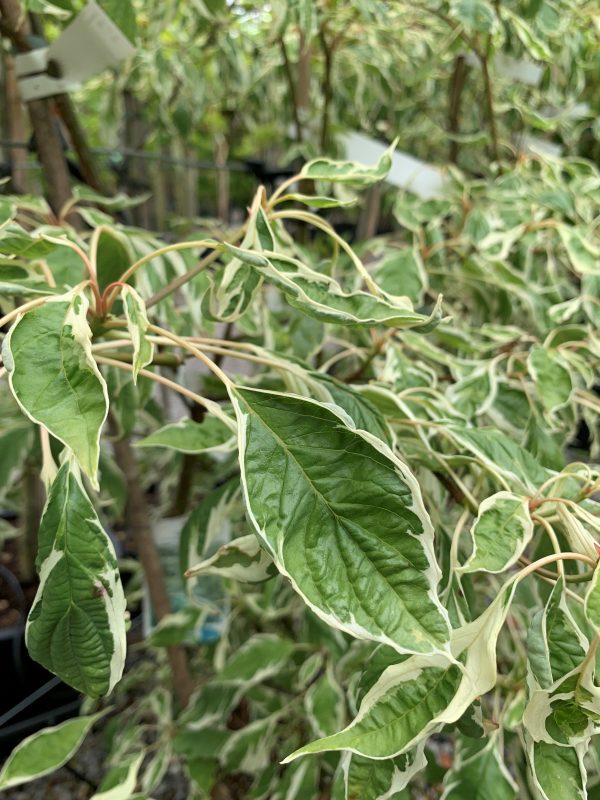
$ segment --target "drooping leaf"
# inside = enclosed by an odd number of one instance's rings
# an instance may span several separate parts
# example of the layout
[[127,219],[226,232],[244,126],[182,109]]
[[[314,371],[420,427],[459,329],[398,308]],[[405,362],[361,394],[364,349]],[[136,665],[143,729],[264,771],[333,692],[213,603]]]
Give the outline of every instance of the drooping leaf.
[[40,527],[37,563],[40,582],[26,625],[26,641],[30,655],[73,687],[93,698],[109,693],[120,678],[124,667],[126,645],[125,628],[125,600],[113,546],[101,526],[74,466],[65,460],[52,484]]
[[600,566],[597,566],[585,596],[585,614],[591,625],[600,633]]
[[409,298],[393,298],[361,291],[345,292],[336,280],[309,268],[296,259],[278,253],[264,252],[259,256],[268,262],[264,265],[259,265],[256,253],[237,248],[238,258],[246,259],[247,266],[257,271],[261,277],[281,290],[291,305],[306,314],[322,321],[345,326],[371,326],[381,325],[402,329],[414,329],[422,334],[436,327],[441,319],[441,297],[437,302],[429,315],[415,312]]
[[142,752],[137,755],[126,759],[126,763],[113,767],[103,779],[98,790],[89,800],[130,800],[133,796],[137,783],[140,768],[146,752]]
[[98,283],[101,293],[105,290],[109,284],[118,281],[131,264],[132,260],[127,240],[113,228],[106,226],[98,226],[94,232],[91,245],[95,259]]
[[574,270],[581,275],[597,273],[599,269],[598,262],[600,255],[600,250],[592,244],[588,238],[579,228],[565,225],[559,225],[557,229],[570,262]]
[[235,580],[244,583],[261,583],[274,575],[277,571],[271,558],[260,544],[255,534],[249,535],[237,538],[228,543],[221,546],[213,556],[192,566],[186,571],[185,576],[190,577],[206,575],[214,575]]
[[555,585],[545,607],[534,615],[528,632],[527,649],[529,665],[536,680],[541,687],[546,689],[580,665],[585,655],[585,651],[575,625],[570,616],[564,597],[564,584],[560,578]]
[[420,745],[414,749],[393,759],[375,760],[349,753],[343,757],[342,766],[345,783],[345,800],[387,800],[387,798],[395,798],[397,793],[403,790],[417,773],[424,769],[427,764],[427,759],[424,752],[424,745]]
[[245,642],[230,658],[218,675],[219,682],[242,684],[248,682],[256,683],[276,674],[286,665],[295,648],[294,642],[273,634],[256,634]]
[[136,447],[164,447],[187,453],[220,452],[229,452],[235,448],[235,441],[231,429],[219,419],[211,415],[207,415],[200,423],[195,422],[186,416],[176,423],[170,423],[137,442]]
[[312,683],[306,692],[304,700],[309,723],[316,736],[325,736],[333,734],[345,724],[345,702],[344,695],[329,662],[326,671],[319,679]]
[[460,427],[455,424],[448,425],[448,431],[456,441],[494,472],[498,472],[504,477],[515,484],[515,488],[522,490],[526,493],[533,492],[550,477],[552,473],[541,466],[537,460],[526,450],[501,431],[491,428],[472,428]]
[[529,761],[535,784],[543,800],[583,800],[587,797],[586,786],[586,773],[580,748],[558,746],[541,741],[531,742],[528,749]]
[[473,553],[461,569],[465,572],[474,572],[480,570],[494,573],[503,571],[516,562],[533,535],[534,527],[528,508],[528,498],[504,491],[495,494],[483,501],[480,505],[477,519],[471,530],[473,545]]
[[459,747],[453,765],[444,778],[445,789],[442,800],[462,800],[467,797],[471,800],[516,800],[518,788],[504,763],[499,746],[498,736],[493,736],[488,739],[471,739],[461,738]]
[[9,373],[10,387],[20,406],[30,419],[48,429],[52,435],[72,449],[83,470],[96,489],[100,433],[108,412],[108,398],[106,384],[91,354],[91,333],[87,320],[88,301],[83,289],[77,287],[64,295],[50,298],[45,304],[31,310],[17,319],[3,342],[3,359]]
[[349,385],[337,380],[331,376],[321,372],[311,372],[311,380],[316,381],[323,386],[333,402],[349,414],[355,426],[376,436],[389,445],[393,442],[391,433],[384,416],[367,397],[354,389]]
[[414,477],[383,443],[368,433],[347,428],[347,421],[321,404],[294,396],[237,388],[232,394],[240,431],[240,457],[246,503],[256,531],[267,545],[279,570],[290,579],[307,604],[326,622],[357,637],[386,642],[401,652],[434,652],[447,648],[448,620],[434,592],[440,575],[432,549],[433,532]]
[[365,187],[383,180],[390,170],[392,163],[392,155],[397,143],[396,139],[374,166],[370,167],[353,161],[337,161],[325,158],[319,158],[305,164],[301,171],[301,176],[308,179],[351,184]]
[[427,287],[427,276],[418,247],[398,249],[390,249],[385,252],[382,259],[375,266],[374,275],[376,282],[386,293],[396,296],[407,296],[416,304],[422,303],[424,291]]
[[[234,512],[239,503],[239,480],[233,479],[208,494],[191,513],[181,531],[180,538],[180,568],[182,576],[192,566],[212,556],[220,546],[231,540]],[[187,580],[187,590],[193,595],[198,580],[195,576]]]
[[371,758],[391,758],[405,753],[446,724],[457,721],[476,698],[490,690],[496,682],[496,643],[514,592],[514,583],[506,585],[491,606],[476,620],[452,632],[451,650],[455,660],[462,654],[464,665],[443,654],[414,655],[398,664],[388,667],[362,700],[357,716],[347,728],[340,732],[308,744],[291,754],[285,761],[290,761],[302,755],[333,750],[347,750]]
[[132,340],[133,348],[133,380],[136,384],[139,371],[151,363],[153,359],[154,347],[153,343],[149,341],[146,335],[149,323],[144,302],[138,293],[130,285],[126,285],[120,290],[128,326],[128,330]]
[[4,790],[37,779],[54,771],[70,760],[77,751],[93,725],[105,712],[68,720],[56,726],[45,728],[22,740],[8,757],[0,772],[0,789]]
[[534,346],[529,353],[528,365],[529,371],[534,381],[541,401],[546,411],[550,413],[563,406],[569,401],[572,390],[572,383],[570,373],[561,363],[554,351],[540,346]]
[[356,199],[344,200],[331,197],[306,195],[295,193],[290,193],[280,197],[279,202],[283,202],[288,201],[297,202],[309,207],[323,209],[321,208],[349,207],[356,204]]

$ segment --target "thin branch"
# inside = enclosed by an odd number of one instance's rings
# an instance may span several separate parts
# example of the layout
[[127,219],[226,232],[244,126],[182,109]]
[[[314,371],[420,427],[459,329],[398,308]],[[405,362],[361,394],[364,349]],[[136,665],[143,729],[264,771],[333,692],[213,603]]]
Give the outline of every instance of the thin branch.
[[291,64],[283,35],[279,39],[279,46],[282,54],[284,69],[288,86],[294,121],[296,132],[296,139],[298,143],[302,143],[303,139],[303,134],[302,125],[299,112],[296,86],[294,80]]

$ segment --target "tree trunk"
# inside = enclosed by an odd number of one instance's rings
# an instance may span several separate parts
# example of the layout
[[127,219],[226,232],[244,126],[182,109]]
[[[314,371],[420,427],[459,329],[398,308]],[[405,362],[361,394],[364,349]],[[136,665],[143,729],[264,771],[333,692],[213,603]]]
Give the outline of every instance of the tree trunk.
[[[146,139],[147,129],[141,105],[137,97],[129,90],[125,90],[123,96],[125,113],[124,117],[123,142],[126,150],[142,150]],[[132,156],[126,156],[126,184],[125,188],[127,192],[134,195],[146,192],[150,186],[148,178],[148,166],[145,160]],[[148,201],[132,209],[132,214],[135,222],[139,227],[150,228],[149,211],[149,205]]]
[[[5,119],[4,130],[6,138],[12,143],[26,143],[28,139],[27,125],[20,96],[13,57],[5,52],[3,56],[3,68],[4,111]],[[17,147],[9,147],[7,151],[7,159],[10,165],[11,173],[11,190],[17,194],[24,194],[28,191],[27,170],[27,149]]]
[[[58,215],[65,204],[71,198],[71,188],[67,162],[53,118],[50,102],[45,99],[36,99],[27,103],[39,160],[45,177],[49,203],[54,213]],[[1,33],[9,39],[19,52],[28,52],[31,48],[27,37],[30,32],[29,22],[17,0],[0,0],[1,26]]]
[[379,224],[381,205],[382,183],[373,186],[364,194],[365,202],[359,218],[357,230],[357,238],[361,241],[369,239],[376,235]]
[[[226,169],[219,169],[217,173],[217,215],[220,220],[227,224],[229,223],[229,215],[230,199],[229,190],[230,186],[229,173]],[[229,149],[227,141],[224,136],[218,136],[216,141],[215,156],[215,161],[218,166],[226,167]]]

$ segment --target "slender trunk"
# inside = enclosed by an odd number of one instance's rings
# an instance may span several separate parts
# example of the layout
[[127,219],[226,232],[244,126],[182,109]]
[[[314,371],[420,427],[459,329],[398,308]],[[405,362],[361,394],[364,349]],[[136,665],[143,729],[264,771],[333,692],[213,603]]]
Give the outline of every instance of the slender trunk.
[[319,34],[324,60],[324,71],[322,87],[323,101],[323,106],[321,123],[320,142],[321,152],[325,155],[329,138],[330,116],[333,97],[332,75],[333,69],[334,49],[327,40],[325,27],[322,27]]
[[489,70],[489,64],[487,56],[480,55],[480,61],[483,75],[487,109],[491,140],[492,150],[492,155],[495,161],[500,165],[500,158],[499,143],[494,106],[493,90]]
[[[124,111],[123,144],[126,150],[142,150],[147,135],[147,127],[144,117],[142,107],[137,97],[129,90],[125,90],[123,95]],[[127,192],[134,195],[147,192],[149,185],[146,162],[134,156],[127,156],[126,169],[126,184],[125,188]],[[149,228],[149,203],[147,201],[133,209],[132,215],[136,225],[145,228]]]
[[230,187],[229,172],[225,168],[227,164],[229,149],[228,143],[225,136],[217,136],[215,152],[215,161],[217,165],[224,168],[217,171],[217,215],[220,220],[227,224],[229,223],[230,195]]
[[152,186],[154,218],[153,221],[153,229],[160,232],[164,231],[166,228],[167,210],[168,206],[167,199],[168,188],[165,171],[160,160],[157,160],[152,167]]
[[[188,220],[193,221],[198,217],[198,171],[195,167],[189,166],[183,166],[184,172],[186,192],[186,216]],[[195,157],[194,149],[184,146],[183,152],[185,160],[193,161]]]
[[[25,143],[28,137],[27,126],[17,83],[14,59],[11,55],[5,52],[3,56],[4,76],[3,86],[4,94],[4,110],[5,120],[4,129],[6,137],[12,143]],[[10,164],[11,174],[12,191],[17,194],[23,194],[28,191],[27,170],[27,152],[25,148],[12,147],[7,150],[7,159]]]
[[[462,96],[463,89],[468,70],[468,66],[465,58],[462,54],[456,57],[450,85],[448,119],[448,129],[451,134],[458,134],[460,130],[460,116]],[[449,161],[455,164],[457,161],[460,147],[459,142],[450,139],[449,152]]]
[[362,209],[359,220],[357,230],[357,238],[361,241],[372,238],[376,235],[379,223],[381,208],[381,204],[382,184],[376,184],[369,189],[365,194],[365,203]]
[[292,67],[283,35],[279,41],[280,48],[282,55],[285,74],[288,85],[288,89],[295,129],[296,141],[300,144],[303,140],[303,134],[302,123],[300,118],[298,98],[298,93],[294,79]]
[[90,149],[83,129],[79,122],[70,95],[62,94],[55,97],[56,106],[62,120],[69,134],[73,148],[76,153],[81,174],[85,182],[96,191],[102,194],[110,194],[110,189],[105,184]]
[[301,122],[303,122],[308,113],[310,105],[310,88],[311,66],[311,50],[310,45],[306,43],[303,32],[300,32],[299,37],[298,83],[297,84],[297,106]]
[[[64,205],[71,198],[71,187],[66,158],[53,119],[52,107],[49,100],[44,99],[28,101],[27,105],[32,125],[39,160],[45,176],[49,202],[55,214],[59,214]],[[27,52],[31,49],[28,38],[31,28],[18,0],[0,0],[0,33],[9,39],[19,52]]]
[[[116,462],[124,474],[127,486],[127,505],[126,509],[128,525],[133,537],[139,559],[143,568],[155,617],[158,621],[171,612],[170,601],[165,582],[160,559],[153,535],[150,517],[148,512],[147,499],[143,491],[134,453],[128,438],[116,439],[113,445]],[[167,652],[172,674],[174,690],[182,707],[187,705],[193,689],[193,684],[186,651],[182,645],[173,645],[167,648]],[[113,418],[110,422],[112,432],[116,434],[116,425]]]

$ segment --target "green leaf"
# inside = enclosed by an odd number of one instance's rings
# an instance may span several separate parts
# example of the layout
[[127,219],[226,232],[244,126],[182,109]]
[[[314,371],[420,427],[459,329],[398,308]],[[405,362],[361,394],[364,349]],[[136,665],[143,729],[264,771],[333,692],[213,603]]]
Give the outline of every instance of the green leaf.
[[514,483],[516,488],[521,490],[525,493],[533,493],[553,474],[541,466],[537,460],[526,450],[501,431],[491,428],[472,428],[460,427],[453,423],[446,428],[455,441],[489,468],[491,472],[498,473],[508,480]]
[[452,16],[463,24],[467,30],[485,33],[489,33],[494,28],[495,17],[493,7],[485,0],[451,0],[450,8]]
[[216,417],[208,415],[199,423],[195,422],[187,416],[176,423],[170,423],[135,443],[137,447],[164,447],[187,453],[222,452],[231,452],[235,446],[235,440],[230,428]]
[[393,438],[384,416],[369,399],[351,386],[342,382],[327,374],[314,371],[310,373],[310,381],[315,381],[325,389],[329,399],[338,406],[350,416],[356,428],[364,430],[374,435],[389,445],[393,444]]
[[125,626],[125,600],[113,546],[98,520],[94,508],[84,490],[75,468],[66,460],[52,484],[40,527],[37,563],[40,582],[26,626],[26,641],[30,655],[73,687],[94,698],[109,693],[121,676],[124,666],[126,645]]
[[137,784],[138,773],[144,759],[145,753],[143,752],[127,758],[125,763],[112,768],[103,779],[98,791],[93,794],[90,800],[131,800]]
[[271,558],[260,544],[255,534],[249,535],[237,538],[228,543],[221,546],[214,555],[191,567],[185,572],[185,577],[208,575],[215,575],[245,583],[261,583],[274,575],[277,571]]
[[219,760],[228,772],[238,771],[253,774],[259,773],[268,767],[271,761],[272,750],[275,744],[275,729],[279,719],[277,714],[251,722],[240,729],[230,733],[228,740],[219,755]]
[[111,196],[105,196],[93,190],[85,184],[79,184],[73,187],[73,197],[78,201],[83,203],[85,202],[99,205],[114,212],[126,210],[137,206],[145,202],[151,197],[151,193],[131,197],[121,192]]
[[121,292],[127,323],[128,330],[132,340],[133,348],[133,382],[137,383],[138,372],[153,361],[154,344],[148,340],[146,336],[148,325],[145,303],[138,293],[130,285],[124,285]]
[[217,677],[220,682],[241,685],[248,683],[257,683],[275,675],[287,665],[291,656],[295,649],[294,642],[273,634],[256,634],[249,639],[230,657]]
[[593,274],[597,274],[599,270],[600,249],[594,246],[579,228],[565,225],[559,225],[557,229],[570,262],[574,270],[579,274],[583,275],[587,273]]
[[558,746],[541,741],[530,743],[528,750],[529,762],[536,787],[540,794],[541,800],[583,800],[587,797],[586,786],[586,772],[583,762],[583,755],[580,748]]
[[475,245],[484,239],[492,230],[489,219],[483,211],[476,206],[470,210],[466,217],[463,230],[464,235]]
[[[239,496],[239,483],[238,479],[233,479],[208,494],[191,513],[181,531],[179,552],[181,574],[185,573],[191,566],[208,557],[212,546],[227,542],[231,538],[232,521],[236,507],[240,505]],[[188,580],[187,588],[192,593],[197,578],[193,577]]]
[[106,712],[99,713],[68,720],[56,726],[45,728],[21,741],[8,757],[4,764],[0,773],[0,789],[4,790],[36,779],[53,772],[70,760],[77,751],[94,723]]
[[473,553],[461,569],[462,572],[475,572],[481,570],[494,573],[502,572],[515,563],[533,536],[534,526],[529,513],[528,498],[503,491],[493,495],[482,502],[479,507],[478,517],[471,529],[471,535],[473,543]]
[[397,138],[372,168],[354,161],[337,161],[325,158],[319,158],[305,164],[300,174],[303,178],[326,181],[336,183],[346,183],[364,187],[369,186],[382,180],[387,176],[392,164],[392,155],[397,143]]
[[499,738],[496,734],[487,740],[483,739],[476,740],[461,738],[452,768],[447,772],[444,781],[445,790],[443,800],[502,800],[516,800],[518,788],[502,759]]
[[12,488],[14,483],[24,466],[25,459],[32,446],[33,439],[32,435],[34,428],[27,422],[25,425],[12,425],[8,430],[0,431],[0,498],[4,496],[6,492]]
[[349,753],[343,757],[341,764],[345,782],[345,800],[387,800],[387,798],[396,798],[396,793],[402,791],[409,783],[416,774],[426,767],[427,761],[424,751],[424,744],[394,759],[373,760]]
[[145,755],[145,751],[133,757],[130,757],[124,764],[120,764],[109,771],[109,772],[102,781],[98,791],[89,800],[130,800],[136,788],[139,770]]
[[46,256],[49,253],[56,249],[57,245],[39,236],[33,236],[26,231],[17,224],[7,224],[0,231],[0,250],[3,256],[11,255],[26,258],[29,260]]
[[344,200],[330,197],[305,195],[297,193],[292,193],[282,196],[277,203],[282,203],[288,201],[297,202],[309,207],[316,208],[328,208],[341,207],[343,208],[352,206],[356,204],[356,199]]
[[72,449],[85,474],[89,477],[94,488],[98,488],[97,477],[100,433],[108,411],[108,398],[106,384],[96,365],[91,352],[91,333],[87,320],[88,300],[82,289],[77,287],[65,295],[49,298],[45,304],[19,316],[4,340],[2,351],[5,365],[8,370],[10,387],[21,408],[30,419],[48,429],[51,434]]
[[345,700],[344,695],[332,669],[331,663],[328,663],[325,673],[307,688],[304,700],[306,712],[315,736],[323,737],[333,734],[345,724]]
[[545,609],[538,611],[533,617],[527,637],[527,651],[530,668],[538,684],[543,688],[548,688],[580,665],[585,655],[583,645],[566,605],[563,580],[558,579],[548,599]]
[[[514,583],[505,585],[496,599],[480,617],[473,622],[453,631],[451,645],[453,660],[445,654],[416,655],[386,669],[362,700],[357,716],[345,730],[306,745],[288,756],[284,763],[306,754],[335,750],[347,750],[371,758],[392,758],[407,752],[447,724],[456,722],[476,699],[494,686],[496,681],[496,643],[514,592]],[[455,660],[460,656],[465,666]]]
[[153,629],[150,636],[150,645],[160,647],[166,647],[186,641],[193,643],[199,620],[202,614],[202,609],[194,607],[186,607],[179,611],[164,615]]
[[496,392],[496,383],[495,376],[487,365],[472,370],[470,374],[462,378],[450,387],[448,394],[448,398],[458,411],[468,419],[487,412],[494,401]]
[[55,294],[57,290],[51,287],[46,283],[42,281],[30,278],[26,278],[22,280],[5,280],[3,274],[0,278],[0,296],[15,297],[32,297],[51,295]]
[[[436,327],[441,319],[441,296],[428,316],[415,312],[409,298],[379,296],[363,291],[346,292],[334,279],[307,267],[296,259],[277,253],[264,252],[263,256],[269,259],[266,267],[258,267],[253,263],[257,254],[249,253],[253,260],[246,262],[259,272],[264,279],[279,288],[292,306],[317,319],[339,325],[369,327],[379,325],[403,329],[412,328],[424,333]],[[245,257],[243,250],[237,249],[241,257]]]
[[119,280],[131,264],[132,260],[127,240],[113,228],[105,226],[100,226],[95,229],[91,243],[91,256],[96,267],[96,271],[100,292],[104,291],[108,285]]
[[532,378],[534,380],[539,397],[546,411],[551,413],[568,403],[572,390],[572,385],[570,373],[561,363],[555,351],[536,345],[530,351],[528,359],[528,368]]
[[405,464],[395,457],[385,444],[368,433],[347,427],[347,420],[321,404],[294,396],[237,388],[231,393],[240,429],[240,458],[246,503],[252,523],[272,554],[276,565],[316,614],[326,622],[354,636],[384,642],[403,652],[435,652],[447,647],[449,621],[435,593],[440,574],[433,551],[433,531],[417,483]]
[[130,0],[98,0],[99,4],[107,14],[131,42],[135,42],[138,32],[135,11],[133,4]]
[[427,276],[418,247],[414,246],[400,249],[390,248],[385,252],[382,259],[377,263],[373,274],[377,283],[386,293],[396,296],[408,296],[413,303],[422,304],[424,290],[427,288]]
[[585,597],[585,615],[592,626],[600,633],[600,564],[595,570]]

